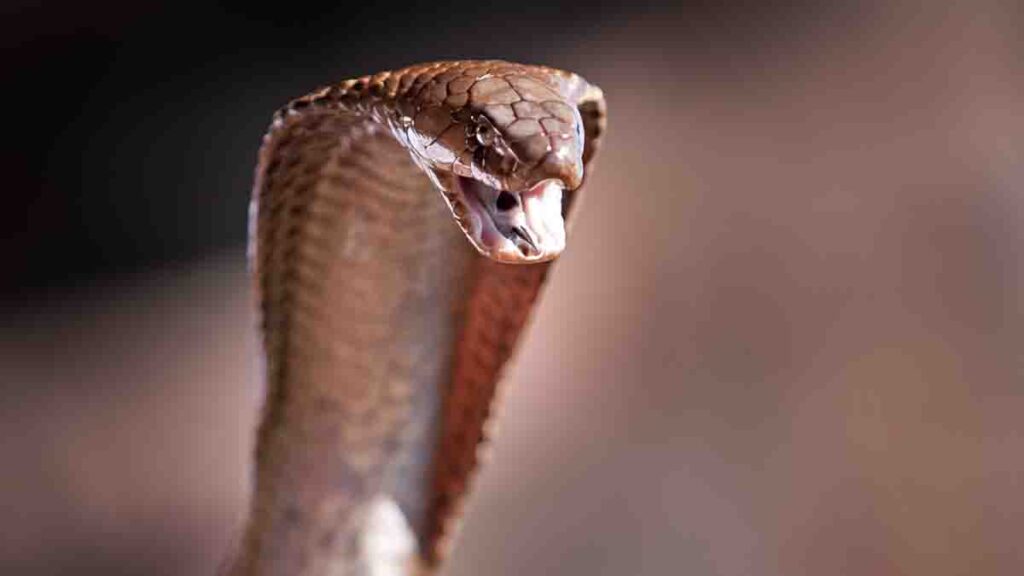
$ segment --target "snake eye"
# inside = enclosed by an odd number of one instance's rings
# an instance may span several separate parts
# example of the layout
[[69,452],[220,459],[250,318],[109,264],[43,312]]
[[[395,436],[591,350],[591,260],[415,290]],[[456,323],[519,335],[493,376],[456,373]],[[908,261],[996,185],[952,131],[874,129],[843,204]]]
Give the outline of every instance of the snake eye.
[[477,124],[475,131],[475,137],[478,143],[483,146],[489,146],[493,144],[495,137],[495,129],[489,124],[482,124]]

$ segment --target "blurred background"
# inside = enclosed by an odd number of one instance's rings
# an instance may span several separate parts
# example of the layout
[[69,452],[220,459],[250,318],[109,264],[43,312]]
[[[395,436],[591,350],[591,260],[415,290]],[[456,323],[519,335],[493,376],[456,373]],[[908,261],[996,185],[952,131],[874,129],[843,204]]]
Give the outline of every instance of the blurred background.
[[6,0],[0,7],[6,106],[0,245],[0,568],[2,574],[211,575],[238,532],[247,496],[249,455],[262,389],[244,252],[246,205],[258,143],[274,109],[317,85],[418,61],[456,57],[499,57],[574,69],[604,88],[610,107],[609,135],[573,234],[507,381],[501,434],[474,497],[447,575],[576,575],[1021,574],[1024,570],[1024,10],[1015,0],[962,2],[624,3],[434,1],[422,3],[95,2]]

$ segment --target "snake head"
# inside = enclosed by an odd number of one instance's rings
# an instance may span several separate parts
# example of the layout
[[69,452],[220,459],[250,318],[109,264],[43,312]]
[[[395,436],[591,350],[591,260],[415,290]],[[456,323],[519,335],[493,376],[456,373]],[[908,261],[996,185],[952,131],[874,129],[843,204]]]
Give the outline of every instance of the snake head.
[[565,249],[564,194],[579,188],[583,178],[584,130],[579,111],[550,80],[550,76],[530,67],[497,62],[459,69],[457,73],[440,72],[397,102],[393,131],[407,143],[414,158],[433,178],[466,236],[480,253],[498,262],[527,263],[547,261],[556,257]]

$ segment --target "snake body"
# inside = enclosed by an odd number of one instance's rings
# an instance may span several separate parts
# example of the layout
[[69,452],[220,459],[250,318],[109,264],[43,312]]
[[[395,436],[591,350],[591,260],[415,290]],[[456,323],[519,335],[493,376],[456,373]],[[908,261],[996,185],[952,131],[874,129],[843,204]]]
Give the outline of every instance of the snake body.
[[[250,257],[261,316],[268,393],[257,438],[254,494],[244,538],[230,569],[234,575],[344,575],[433,573],[444,557],[488,429],[497,382],[565,237],[561,225],[577,195],[604,128],[605,110],[602,92],[577,75],[551,68],[496,61],[449,61],[419,65],[349,80],[295,99],[276,114],[260,150],[250,216]],[[381,501],[397,508],[414,543],[411,553],[389,563],[373,552],[369,534]]]

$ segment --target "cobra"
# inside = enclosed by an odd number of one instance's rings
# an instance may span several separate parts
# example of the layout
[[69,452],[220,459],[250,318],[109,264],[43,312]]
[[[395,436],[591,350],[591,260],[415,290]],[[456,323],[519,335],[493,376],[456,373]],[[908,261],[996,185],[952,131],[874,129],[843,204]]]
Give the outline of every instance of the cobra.
[[445,61],[378,73],[319,89],[288,104],[276,114],[260,149],[250,214],[250,265],[259,302],[267,391],[256,443],[254,488],[246,531],[228,571],[235,575],[311,575],[432,574],[440,566],[457,527],[460,510],[493,424],[493,405],[500,378],[554,260],[565,248],[565,228],[606,125],[603,92],[575,74],[547,67],[496,61]]

